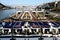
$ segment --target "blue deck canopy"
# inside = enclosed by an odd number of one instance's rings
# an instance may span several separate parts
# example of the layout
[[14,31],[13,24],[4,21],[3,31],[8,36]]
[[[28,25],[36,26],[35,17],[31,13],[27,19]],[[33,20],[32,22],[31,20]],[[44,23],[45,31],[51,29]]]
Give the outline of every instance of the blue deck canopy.
[[5,28],[13,28],[13,27],[15,23],[16,22],[3,22],[6,24],[2,26]]
[[[19,22],[0,22],[0,26],[3,26],[3,28],[16,28],[14,27],[19,28],[20,27],[21,29],[22,25],[23,27],[26,22],[25,21],[21,22],[17,21]],[[28,22],[28,25],[29,23],[31,27],[35,26],[36,27],[37,26],[43,28],[50,28],[50,24],[49,26],[48,22]],[[53,27],[58,27],[56,28],[60,27],[60,22],[51,22],[53,25]]]

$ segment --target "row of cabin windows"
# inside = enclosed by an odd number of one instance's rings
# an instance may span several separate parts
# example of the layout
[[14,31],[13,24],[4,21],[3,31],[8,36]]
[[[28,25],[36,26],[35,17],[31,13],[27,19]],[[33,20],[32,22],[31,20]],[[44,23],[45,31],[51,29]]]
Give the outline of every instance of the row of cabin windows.
[[[47,34],[60,34],[60,30],[59,28],[57,33],[56,32],[56,30],[54,28],[51,32],[50,29],[46,29],[45,28],[44,33],[43,33],[43,29],[41,32],[40,28],[37,33],[37,34],[40,33]],[[19,34],[27,33],[25,32],[27,31],[22,31],[22,29],[17,29],[17,32],[14,30],[13,31],[14,34],[18,33]],[[3,33],[1,28],[0,30],[0,34],[8,34],[13,33],[11,32],[9,33],[9,30],[8,29],[4,30],[4,31]],[[31,29],[33,35],[35,32],[37,31],[35,29]]]
[[45,29],[44,33],[46,34],[60,34],[60,30],[59,28],[57,33],[56,32],[55,28],[54,30],[53,28],[51,32],[50,29]]

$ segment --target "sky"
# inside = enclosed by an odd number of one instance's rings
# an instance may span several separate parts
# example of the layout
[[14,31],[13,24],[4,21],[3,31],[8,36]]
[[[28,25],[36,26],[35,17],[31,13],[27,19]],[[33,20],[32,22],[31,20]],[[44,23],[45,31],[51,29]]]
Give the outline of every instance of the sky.
[[5,5],[37,5],[49,2],[53,2],[55,0],[0,0],[0,4],[1,3]]

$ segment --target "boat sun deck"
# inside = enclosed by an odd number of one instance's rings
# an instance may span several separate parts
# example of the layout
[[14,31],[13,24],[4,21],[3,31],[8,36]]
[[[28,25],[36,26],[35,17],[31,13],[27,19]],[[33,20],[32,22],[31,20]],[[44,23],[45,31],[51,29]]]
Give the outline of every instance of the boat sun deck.
[[[28,11],[22,11],[24,12],[21,11],[19,12],[15,12],[17,13],[13,15],[8,18],[4,19],[3,21],[12,21],[10,20],[16,21],[26,21],[24,20],[29,21],[40,21],[43,20],[41,21],[48,19],[44,16],[46,15],[42,12],[44,11],[30,11],[32,12]],[[6,19],[10,19],[8,20]]]

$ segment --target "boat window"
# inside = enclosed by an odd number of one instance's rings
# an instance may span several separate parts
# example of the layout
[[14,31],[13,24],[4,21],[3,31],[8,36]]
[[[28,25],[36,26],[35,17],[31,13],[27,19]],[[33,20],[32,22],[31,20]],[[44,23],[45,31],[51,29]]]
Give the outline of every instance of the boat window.
[[36,30],[37,29],[32,29],[32,34],[35,34]]
[[55,36],[56,33],[56,29],[52,29],[52,32]]
[[0,36],[2,33],[2,29],[0,29]]
[[14,28],[12,31],[11,29],[11,33],[17,34],[16,33]]
[[40,28],[38,31],[38,34],[41,34],[42,33]]
[[45,34],[49,34],[50,30],[51,29],[45,29]]
[[8,34],[9,29],[4,29],[4,35]]
[[33,12],[33,14],[36,14],[36,12]]
[[58,29],[58,33],[60,34],[60,29]]
[[20,32],[21,29],[17,29],[17,32]]
[[19,15],[21,12],[18,12]]
[[17,29],[17,34],[20,34],[22,30],[21,29]]
[[36,29],[34,29],[32,30],[36,32]]

